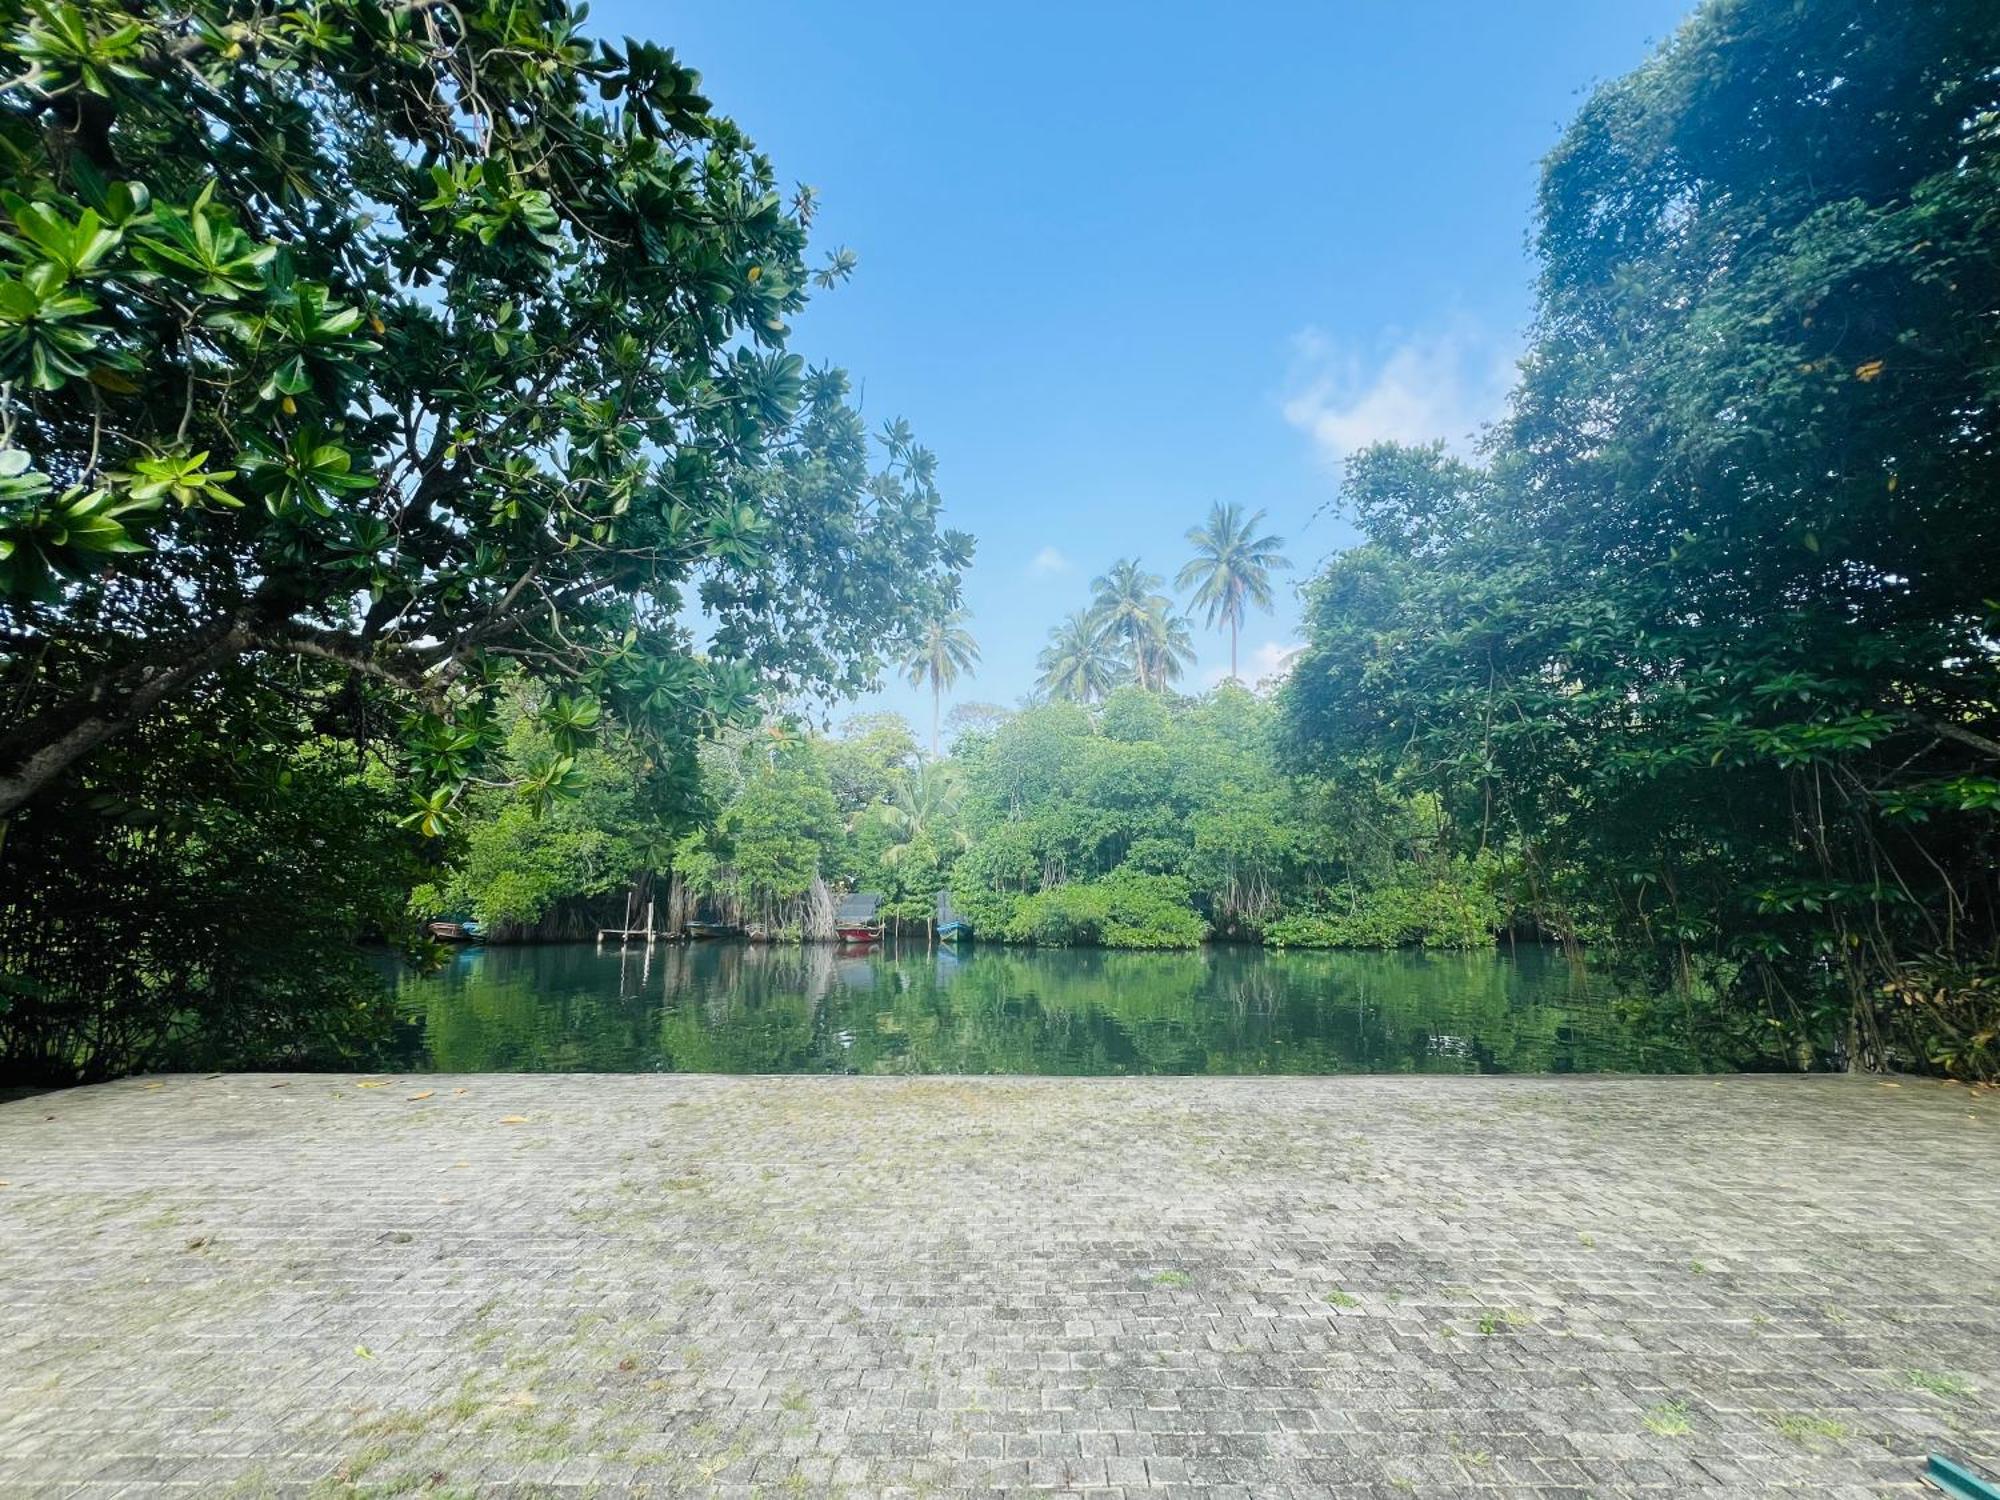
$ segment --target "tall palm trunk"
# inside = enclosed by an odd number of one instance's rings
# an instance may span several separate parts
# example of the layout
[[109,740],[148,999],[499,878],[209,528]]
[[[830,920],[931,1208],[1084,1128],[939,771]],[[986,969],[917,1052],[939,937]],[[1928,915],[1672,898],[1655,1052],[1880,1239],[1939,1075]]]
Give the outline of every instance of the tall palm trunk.
[[933,673],[933,716],[930,747],[933,759],[937,758],[939,751],[939,712],[941,692],[938,677]]
[[1240,681],[1238,670],[1238,634],[1240,622],[1238,617],[1232,616],[1230,621],[1231,635],[1231,681]]

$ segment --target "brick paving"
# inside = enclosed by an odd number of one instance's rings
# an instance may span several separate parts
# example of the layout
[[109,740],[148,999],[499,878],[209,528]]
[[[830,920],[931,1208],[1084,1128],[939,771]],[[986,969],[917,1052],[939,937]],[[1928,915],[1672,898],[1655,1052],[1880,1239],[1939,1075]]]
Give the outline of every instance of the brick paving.
[[1926,1083],[1833,1078],[1034,1079],[235,1075],[137,1080],[0,1104],[0,1494],[950,1495],[1049,1490],[1106,1497],[1909,1493],[1928,1450],[2000,1467],[2000,1095]]

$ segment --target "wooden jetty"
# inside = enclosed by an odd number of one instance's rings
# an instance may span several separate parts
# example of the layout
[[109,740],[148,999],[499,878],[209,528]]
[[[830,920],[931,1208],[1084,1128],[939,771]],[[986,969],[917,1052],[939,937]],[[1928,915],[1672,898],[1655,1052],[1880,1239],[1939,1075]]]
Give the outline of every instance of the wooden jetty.
[[654,923],[655,903],[650,898],[646,905],[643,928],[631,925],[632,903],[628,897],[627,925],[620,928],[606,928],[597,930],[597,941],[600,946],[609,938],[616,938],[621,946],[636,939],[650,945],[657,941],[673,940],[676,934],[656,929]]

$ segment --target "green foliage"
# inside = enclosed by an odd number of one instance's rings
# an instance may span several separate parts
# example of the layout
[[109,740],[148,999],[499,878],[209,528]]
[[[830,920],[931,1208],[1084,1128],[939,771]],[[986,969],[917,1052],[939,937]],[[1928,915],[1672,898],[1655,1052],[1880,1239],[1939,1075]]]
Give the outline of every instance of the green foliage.
[[[1273,705],[1232,685],[1192,701],[1125,686],[1096,710],[1055,702],[1003,717],[940,760],[919,756],[907,724],[892,715],[859,716],[829,738],[778,725],[726,736],[702,752],[697,805],[667,834],[673,803],[645,793],[645,764],[607,751],[567,756],[582,787],[568,803],[531,818],[513,795],[480,791],[463,813],[453,881],[421,895],[424,910],[468,910],[490,921],[531,925],[540,914],[670,875],[688,893],[768,936],[825,936],[835,891],[877,891],[891,926],[927,925],[942,889],[987,940],[1060,945],[1185,948],[1214,935],[1253,939],[1280,931],[1291,944],[1488,945],[1505,915],[1494,894],[1493,861],[1454,865],[1436,850],[1437,811],[1431,800],[1286,776],[1276,761]],[[517,780],[555,748],[564,711],[527,693],[515,707],[506,763]],[[1337,937],[1322,930],[1334,909],[1347,914]]]
[[828,850],[836,848],[843,831],[837,807],[808,756],[771,757],[754,768],[722,814],[716,829],[730,851],[731,880],[739,898],[761,893],[782,902],[803,895],[820,872]]
[[[773,935],[806,936],[815,889],[860,884],[902,899],[901,915],[927,917],[938,884],[936,838],[949,836],[935,802],[945,794],[940,770],[919,770],[908,725],[895,715],[877,715],[850,720],[843,738],[827,739],[799,735],[779,725],[750,735],[729,736],[706,752],[702,775],[707,815],[672,851],[671,869],[698,896],[721,899],[741,918]],[[818,916],[830,919],[830,904]]]
[[[865,688],[955,596],[970,539],[942,529],[934,459],[899,421],[869,437],[841,371],[809,368],[784,346],[810,287],[831,288],[854,267],[845,251],[808,265],[811,193],[781,196],[777,171],[666,48],[587,40],[580,5],[327,0],[308,9],[27,0],[0,31],[0,525],[0,888],[13,929],[0,971],[16,994],[8,1056],[32,1071],[96,1073],[177,1056],[272,1058],[344,1046],[335,1017],[362,1015],[347,938],[409,926],[384,889],[421,884],[417,908],[479,911],[507,928],[571,924],[667,857],[701,805],[696,739],[758,720],[771,696]],[[798,862],[759,844],[745,812],[734,830],[781,885]],[[368,768],[353,786],[298,769],[337,759]],[[240,768],[257,758],[294,776],[285,797]],[[446,871],[404,869],[413,841],[452,861]],[[132,832],[171,824],[201,832],[183,845]],[[680,621],[698,610],[712,629],[702,651]]]
[[1482,862],[1458,860],[1438,874],[1414,866],[1406,867],[1394,883],[1373,887],[1335,886],[1310,908],[1288,911],[1265,925],[1262,939],[1270,945],[1284,947],[1362,948],[1416,947],[1466,949],[1491,947],[1495,931],[1503,925],[1507,915],[1492,889],[1493,870]]
[[[497,758],[503,784],[473,789],[455,811],[447,879],[420,885],[411,895],[411,910],[420,918],[470,914],[501,939],[520,933],[579,938],[595,928],[588,915],[594,901],[623,893],[667,854],[676,817],[685,816],[677,779],[646,762],[630,746],[589,747],[596,706],[518,682],[501,702],[505,747]],[[523,799],[517,790],[560,779],[562,795]]]
[[1122,868],[1098,880],[1065,884],[1016,898],[1002,934],[1007,940],[1047,946],[1091,945],[1130,949],[1193,948],[1207,937],[1207,925],[1192,907],[1188,881],[1174,875],[1148,874]]
[[423,872],[417,837],[395,826],[399,803],[386,776],[345,747],[322,742],[275,748],[258,732],[276,705],[254,702],[255,688],[232,682],[153,719],[11,822],[0,872],[0,1077],[51,1084],[93,1080],[142,1069],[340,1065],[378,1050],[393,1019],[382,980],[363,960],[358,939],[400,933],[404,894]]
[[1595,94],[1547,162],[1542,187],[1540,313],[1511,414],[1476,467],[1429,449],[1375,448],[1351,459],[1343,499],[1367,541],[1333,561],[1308,591],[1308,648],[1287,689],[1287,723],[1299,766],[1326,777],[1347,766],[1436,796],[1453,854],[1505,851],[1509,900],[1549,932],[1599,948],[1786,1055],[1988,1073],[2000,1034],[1996,819],[1986,787],[2000,765],[1993,584],[2000,520],[1991,492],[1997,398],[1991,317],[2000,303],[2000,143],[1994,12],[1973,0],[1919,7],[1711,0],[1653,61]]
[[[1231,685],[1198,700],[1172,699],[1131,686],[1115,691],[1097,714],[1064,702],[1024,710],[963,752],[967,848],[952,872],[953,898],[981,932],[1025,942],[1111,941],[1082,934],[1103,926],[1099,883],[1148,877],[1173,883],[1147,887],[1150,916],[1131,925],[1153,930],[1164,947],[1199,940],[1203,929],[1251,939],[1283,931],[1290,943],[1479,945],[1505,921],[1486,869],[1434,878],[1413,863],[1434,856],[1435,810],[1371,784],[1347,785],[1287,775],[1278,765],[1273,705]],[[1326,936],[1330,902],[1379,914]],[[1158,914],[1168,905],[1179,909],[1172,922]]]
[[[940,530],[934,461],[900,422],[882,429],[876,460],[840,372],[809,369],[783,345],[810,287],[836,284],[854,264],[844,251],[808,267],[809,194],[783,200],[773,166],[701,96],[698,76],[654,44],[589,42],[571,4],[426,6],[342,0],[262,19],[222,0],[173,7],[33,0],[0,37],[0,403],[0,681],[11,707],[0,737],[0,818],[174,697],[236,662],[320,689],[354,735],[378,743],[381,718],[475,733],[449,767],[412,749],[412,826],[440,834],[460,805],[456,787],[504,749],[476,728],[510,677],[525,671],[561,689],[574,730],[615,716],[660,759],[705,728],[754,720],[762,693],[862,688],[953,600],[970,539]],[[677,619],[696,602],[715,625],[710,652],[698,654]],[[564,774],[522,782],[539,799],[568,793]]]

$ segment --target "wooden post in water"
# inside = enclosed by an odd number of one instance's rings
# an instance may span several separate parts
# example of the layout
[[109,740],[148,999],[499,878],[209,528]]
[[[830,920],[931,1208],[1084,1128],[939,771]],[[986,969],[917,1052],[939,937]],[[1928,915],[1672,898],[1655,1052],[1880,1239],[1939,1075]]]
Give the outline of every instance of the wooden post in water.
[[654,922],[654,900],[649,897],[646,912],[646,942],[650,948],[655,939]]

